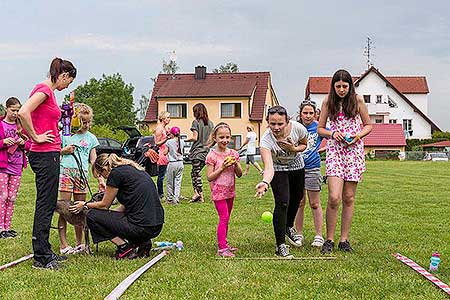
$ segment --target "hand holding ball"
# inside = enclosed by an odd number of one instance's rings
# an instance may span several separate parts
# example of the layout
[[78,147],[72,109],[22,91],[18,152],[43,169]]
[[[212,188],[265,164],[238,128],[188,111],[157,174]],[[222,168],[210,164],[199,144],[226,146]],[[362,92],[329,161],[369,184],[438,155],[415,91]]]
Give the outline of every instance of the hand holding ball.
[[261,219],[266,223],[271,223],[273,219],[273,216],[271,212],[267,211],[265,212],[261,215]]

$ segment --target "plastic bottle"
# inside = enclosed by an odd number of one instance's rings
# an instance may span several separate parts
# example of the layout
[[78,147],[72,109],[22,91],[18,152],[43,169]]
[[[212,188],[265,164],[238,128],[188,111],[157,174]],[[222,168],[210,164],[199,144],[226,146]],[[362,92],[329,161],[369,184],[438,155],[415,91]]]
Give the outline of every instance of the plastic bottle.
[[440,254],[438,252],[434,252],[431,257],[430,262],[429,270],[430,272],[437,271],[439,264],[441,260],[440,258]]

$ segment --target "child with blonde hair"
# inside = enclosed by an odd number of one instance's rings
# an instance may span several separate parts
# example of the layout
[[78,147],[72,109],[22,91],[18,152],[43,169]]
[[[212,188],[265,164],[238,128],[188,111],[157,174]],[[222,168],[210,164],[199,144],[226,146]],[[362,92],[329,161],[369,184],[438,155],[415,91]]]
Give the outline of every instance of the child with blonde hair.
[[[95,147],[99,145],[97,138],[89,131],[93,117],[93,111],[87,104],[77,104],[78,117],[82,125],[73,136],[62,136],[62,142],[59,185],[60,197],[60,201],[71,201],[72,196],[74,201],[85,201],[87,193],[88,175],[89,161],[92,165],[97,157]],[[61,214],[58,219],[58,223],[60,242],[60,254],[73,254],[85,251],[85,244],[83,244],[82,237],[83,230],[82,225],[74,225],[75,231],[76,247],[69,246],[66,235],[67,222]],[[104,180],[100,176],[98,181],[100,188],[104,188]]]

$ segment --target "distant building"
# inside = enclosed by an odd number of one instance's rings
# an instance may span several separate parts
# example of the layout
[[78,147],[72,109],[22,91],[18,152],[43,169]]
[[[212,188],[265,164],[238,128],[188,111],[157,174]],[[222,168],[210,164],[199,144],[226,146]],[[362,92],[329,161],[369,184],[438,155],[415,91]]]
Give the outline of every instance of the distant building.
[[209,117],[214,124],[222,121],[228,123],[232,130],[232,137],[231,148],[239,148],[247,134],[246,125],[252,123],[259,141],[267,126],[265,118],[268,108],[279,104],[271,83],[271,76],[269,72],[212,73],[206,73],[206,67],[196,66],[195,73],[185,74],[159,74],[155,83],[144,122],[152,129],[156,128],[158,114],[162,111],[168,111],[171,115],[171,120],[170,126],[177,126],[181,128],[181,133],[190,136],[190,129],[193,119],[192,107],[198,103],[203,103],[207,108]]
[[[362,95],[367,105],[372,124],[401,124],[403,129],[404,134],[407,139],[426,139],[431,138],[433,131],[441,131],[439,127],[428,117],[428,96],[429,90],[425,76],[385,76],[378,71],[375,67],[371,67],[364,74],[359,77],[353,77],[355,87],[357,94]],[[319,108],[323,100],[330,91],[331,77],[309,77],[305,92],[305,98],[315,101]]]

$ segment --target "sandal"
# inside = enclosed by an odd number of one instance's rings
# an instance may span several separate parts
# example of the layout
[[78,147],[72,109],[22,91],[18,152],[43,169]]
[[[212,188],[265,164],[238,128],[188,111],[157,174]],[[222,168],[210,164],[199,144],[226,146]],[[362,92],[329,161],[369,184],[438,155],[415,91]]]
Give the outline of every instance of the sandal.
[[69,254],[74,254],[75,252],[74,253],[75,249],[73,247],[69,246],[66,247],[62,249],[60,249],[60,254],[66,255]]
[[192,197],[192,200],[191,198],[190,203],[201,202],[203,202],[202,196],[200,195],[196,195],[198,196]]

